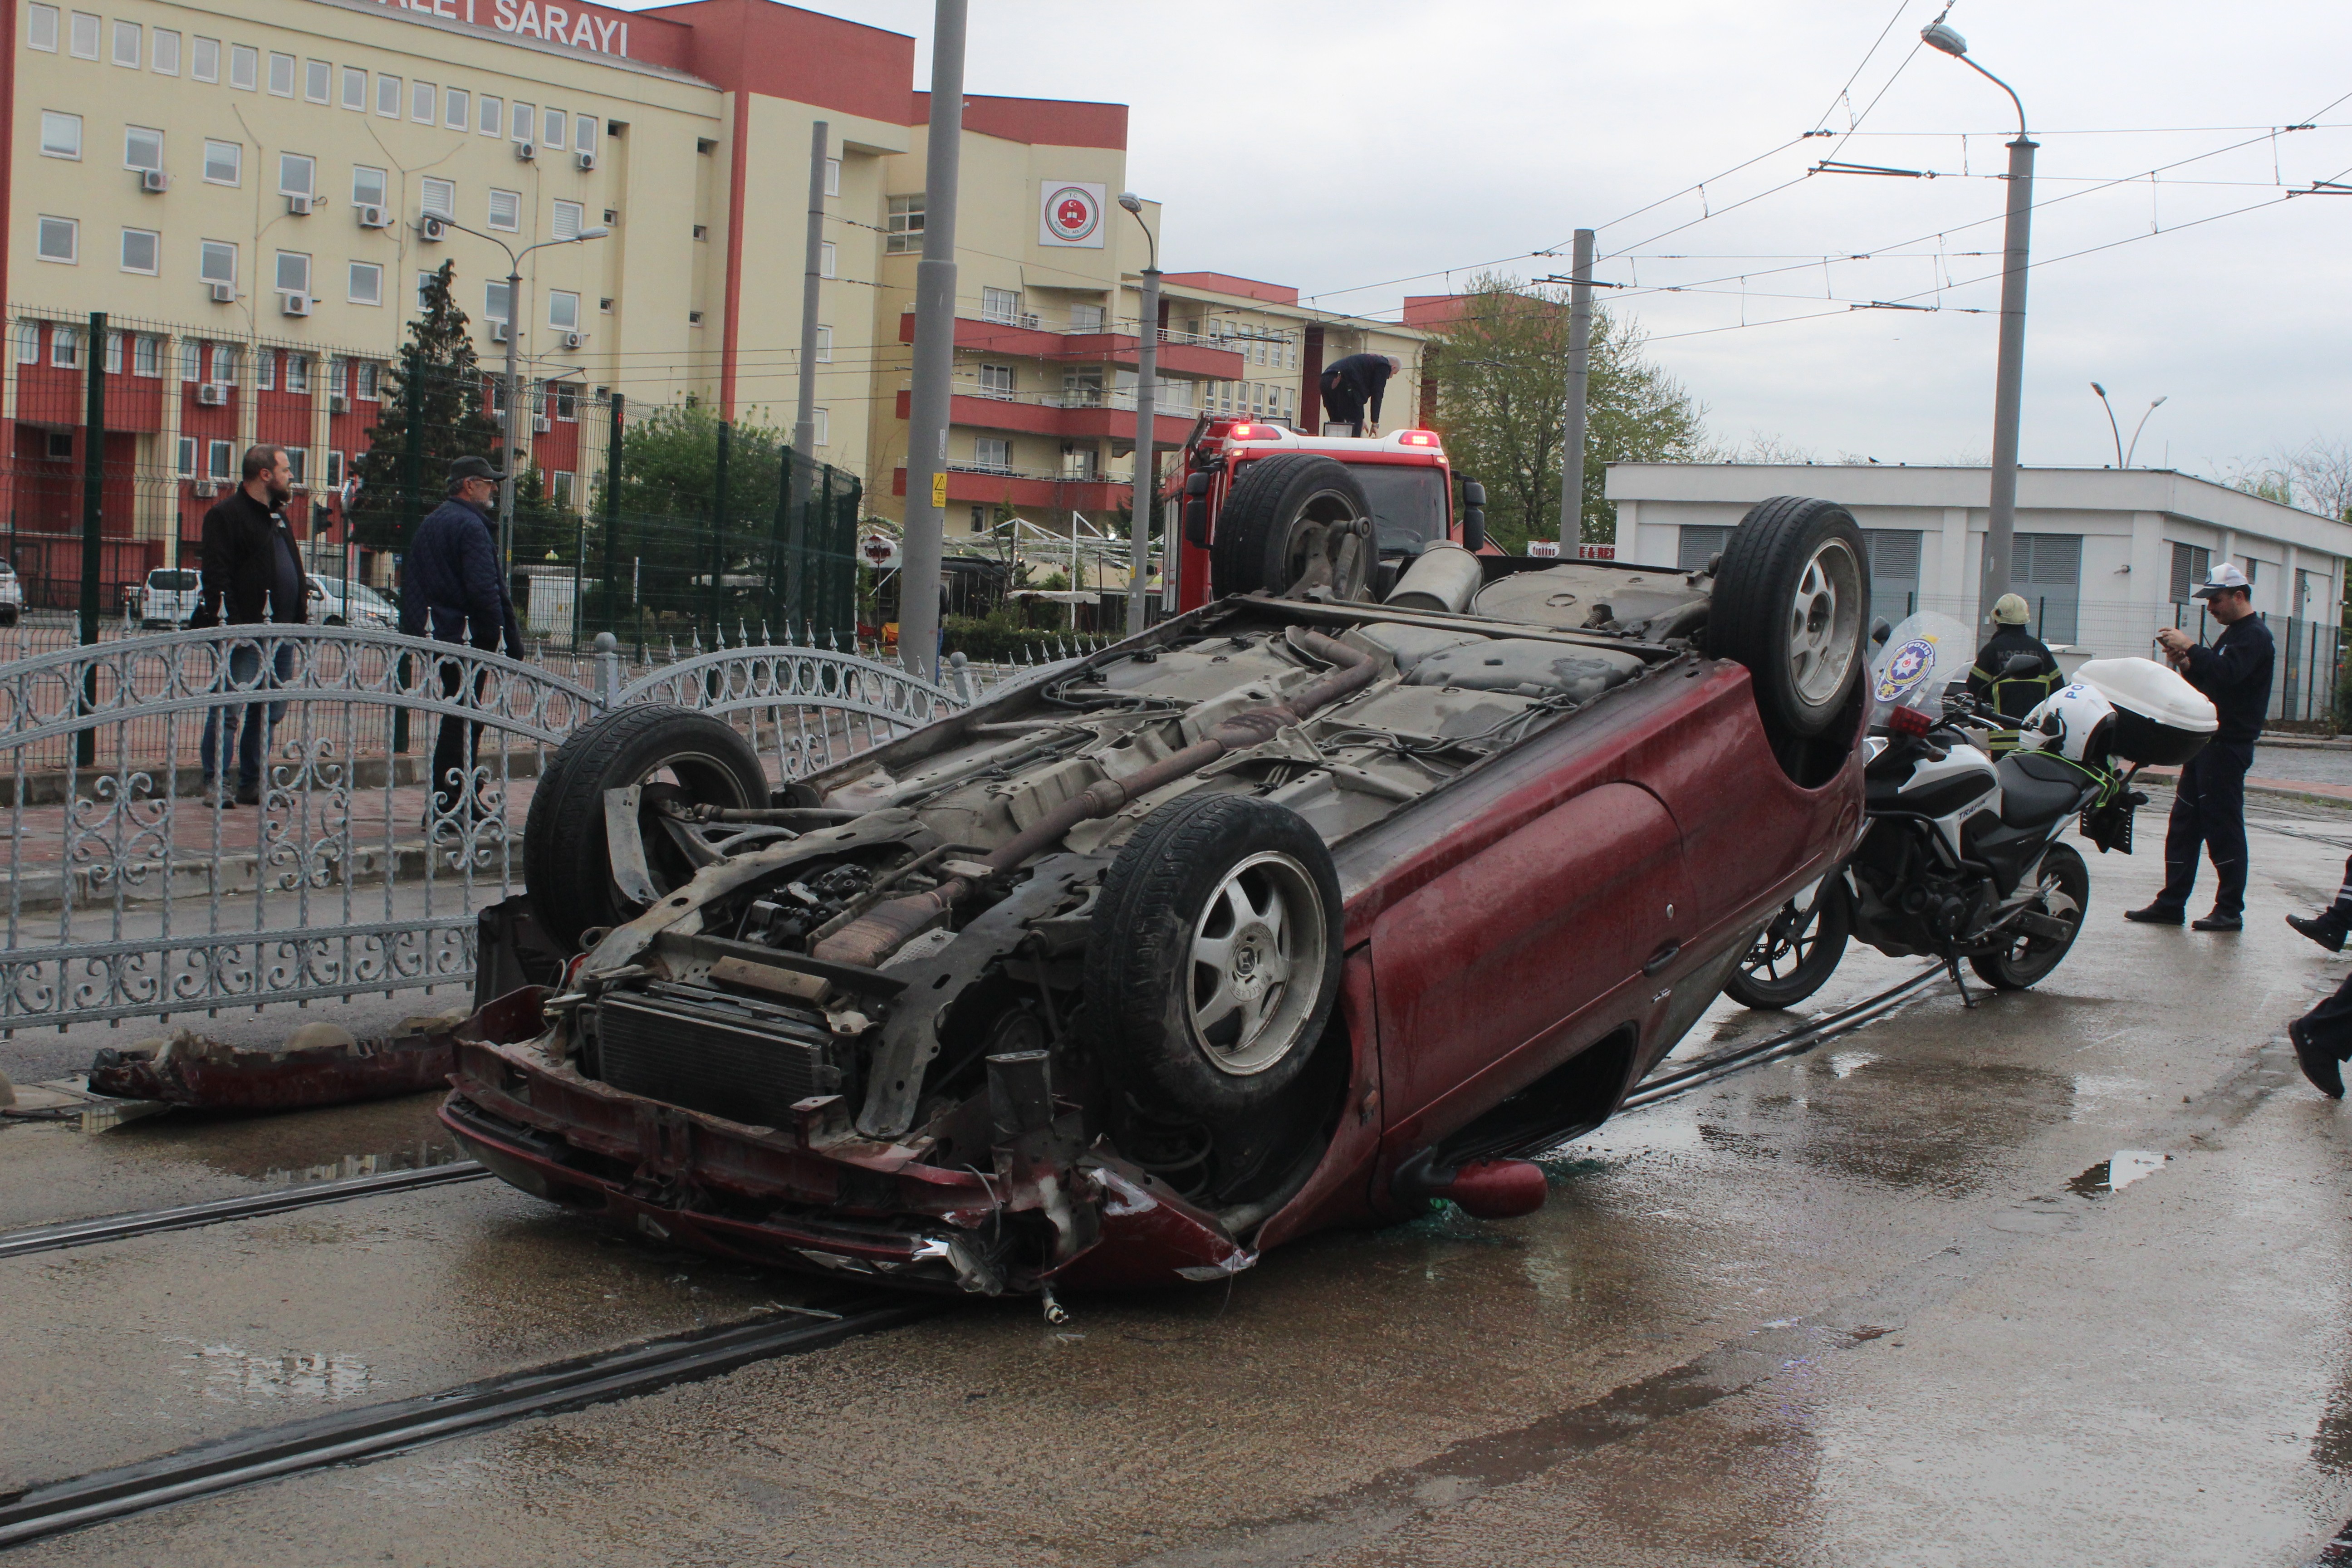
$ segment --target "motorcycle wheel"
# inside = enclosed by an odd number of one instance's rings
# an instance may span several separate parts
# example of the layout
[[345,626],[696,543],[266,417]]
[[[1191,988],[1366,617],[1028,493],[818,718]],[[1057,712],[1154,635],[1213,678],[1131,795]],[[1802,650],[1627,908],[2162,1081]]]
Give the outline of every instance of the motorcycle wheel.
[[2001,951],[1970,957],[1970,966],[1982,980],[2000,990],[2020,990],[2032,986],[2051,973],[2070,951],[2082,924],[2089,898],[2089,878],[2084,861],[2070,845],[2057,844],[2047,849],[2040,869],[2042,895],[2032,907],[2033,911],[2062,922],[2066,928],[2063,936],[2017,935]]
[[1843,874],[1824,877],[1807,907],[1791,899],[1765,930],[1724,987],[1725,994],[1745,1007],[1771,1010],[1789,1009],[1813,994],[1828,980],[1840,963],[1852,931],[1852,910]]

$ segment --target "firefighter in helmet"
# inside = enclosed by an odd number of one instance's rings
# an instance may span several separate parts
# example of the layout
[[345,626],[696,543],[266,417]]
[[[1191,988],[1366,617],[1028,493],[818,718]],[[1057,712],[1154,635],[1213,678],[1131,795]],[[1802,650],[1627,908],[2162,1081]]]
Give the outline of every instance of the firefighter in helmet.
[[[2011,721],[2021,720],[2064,681],[2056,661],[2047,647],[2026,628],[2030,615],[2025,600],[2012,592],[1998,598],[1992,613],[1997,630],[1984,646],[1965,680],[1969,697],[1989,701],[1995,710]],[[1992,732],[1991,750],[1996,756],[2015,749],[2019,734],[2014,725]],[[1999,672],[2018,654],[2032,655],[2039,662],[2037,668],[2029,674],[2004,676]]]

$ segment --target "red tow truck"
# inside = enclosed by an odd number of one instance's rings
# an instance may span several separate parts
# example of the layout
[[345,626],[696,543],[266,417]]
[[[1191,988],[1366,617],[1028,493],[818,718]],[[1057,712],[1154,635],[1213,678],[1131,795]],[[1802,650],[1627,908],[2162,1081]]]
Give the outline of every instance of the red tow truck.
[[1182,502],[1178,609],[1189,611],[1219,597],[1312,579],[1318,567],[1335,577],[1334,598],[1382,598],[1401,572],[1433,541],[1449,541],[1481,553],[1496,553],[1484,539],[1484,486],[1465,479],[1456,488],[1441,437],[1430,429],[1404,429],[1376,437],[1309,436],[1273,423],[1203,417],[1184,447],[1184,461],[1162,488],[1162,499]]

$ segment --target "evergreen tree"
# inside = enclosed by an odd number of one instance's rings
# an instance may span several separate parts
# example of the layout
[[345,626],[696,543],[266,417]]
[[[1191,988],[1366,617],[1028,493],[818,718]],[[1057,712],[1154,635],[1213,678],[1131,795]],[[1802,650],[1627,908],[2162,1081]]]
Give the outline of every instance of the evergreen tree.
[[[502,466],[505,455],[497,425],[484,408],[484,380],[468,331],[468,319],[457,304],[452,291],[454,263],[446,261],[425,281],[422,314],[409,324],[409,342],[384,377],[377,422],[369,432],[370,447],[354,459],[352,469],[361,487],[351,509],[353,538],[372,549],[405,550],[405,526],[437,505],[445,495],[447,468],[459,456],[478,455]],[[411,427],[422,435],[413,514],[404,470]]]

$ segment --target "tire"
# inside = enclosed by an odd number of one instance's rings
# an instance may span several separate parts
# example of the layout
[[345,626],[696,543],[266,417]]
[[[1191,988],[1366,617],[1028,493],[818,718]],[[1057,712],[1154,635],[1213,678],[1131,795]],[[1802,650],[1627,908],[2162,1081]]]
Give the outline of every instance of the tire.
[[9,605],[0,605],[0,626],[14,626],[19,624],[20,612],[16,606]]
[[[1212,1123],[1268,1110],[1307,1067],[1336,1004],[1340,973],[1341,907],[1336,874],[1328,847],[1303,818],[1284,807],[1245,795],[1195,794],[1161,806],[1144,820],[1110,867],[1098,901],[1086,960],[1085,992],[1102,1069],[1145,1113],[1160,1118],[1175,1112]],[[1268,982],[1269,958],[1280,958],[1283,976]]]
[[[2044,895],[2032,907],[2034,912],[2060,920],[2069,927],[2063,937],[2019,937],[1999,952],[1971,956],[1970,966],[1981,979],[2000,991],[2024,990],[2046,977],[2067,954],[2080,931],[2087,909],[2090,889],[2087,868],[2079,853],[2067,844],[2053,844],[2045,853],[2038,873]],[[2072,913],[2053,907],[2054,895],[2073,903]]]
[[1717,574],[1709,614],[1707,650],[1713,658],[1735,660],[1750,669],[1763,726],[1776,741],[1808,741],[1825,735],[1850,709],[1868,666],[1869,592],[1864,542],[1856,522],[1845,507],[1822,500],[1779,496],[1753,506],[1732,533]]
[[[688,709],[651,705],[622,709],[578,731],[559,749],[532,795],[524,831],[525,885],[540,925],[568,952],[576,951],[583,931],[625,922],[643,909],[621,893],[611,874],[604,818],[605,791],[659,781],[687,801],[734,808],[764,806],[770,789],[759,756],[748,741],[720,719]],[[647,863],[656,888],[664,893],[689,879],[694,867],[654,823],[649,809],[641,817]]]
[[1332,600],[1351,601],[1366,598],[1378,561],[1370,509],[1359,481],[1347,466],[1330,458],[1306,454],[1287,454],[1255,460],[1245,467],[1217,516],[1212,543],[1212,573],[1215,594],[1222,597],[1265,590],[1280,596],[1297,589],[1324,588]]
[[322,625],[331,627],[339,627],[346,625],[345,618],[340,616],[330,616],[324,618]]
[[1836,970],[1852,933],[1852,908],[1842,868],[1822,880],[1810,905],[1801,908],[1793,898],[1785,905],[1724,985],[1724,994],[1743,1006],[1770,1011],[1793,1007],[1817,992]]

